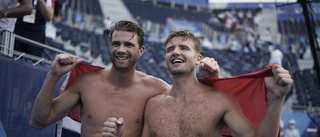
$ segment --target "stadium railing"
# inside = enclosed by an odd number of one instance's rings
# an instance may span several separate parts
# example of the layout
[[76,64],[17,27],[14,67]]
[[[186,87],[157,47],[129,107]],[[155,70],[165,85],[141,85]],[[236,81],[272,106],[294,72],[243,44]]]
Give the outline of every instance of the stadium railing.
[[13,57],[15,57],[15,60],[22,58],[28,59],[36,62],[32,65],[36,65],[42,62],[46,64],[51,64],[52,62],[52,60],[44,59],[46,58],[36,56],[22,52],[16,51],[14,49],[14,42],[15,40],[35,46],[52,51],[56,53],[64,53],[72,55],[77,57],[78,58],[82,59],[84,63],[91,64],[92,62],[87,59],[82,58],[78,56],[62,50],[34,41],[18,35],[16,35],[12,32],[10,32],[5,30],[0,32],[0,53],[6,55]]

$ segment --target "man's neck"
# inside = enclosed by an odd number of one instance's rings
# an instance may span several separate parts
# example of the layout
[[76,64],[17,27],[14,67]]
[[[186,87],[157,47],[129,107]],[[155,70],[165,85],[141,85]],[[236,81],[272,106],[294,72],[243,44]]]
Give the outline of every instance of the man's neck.
[[182,97],[191,95],[197,92],[199,90],[196,90],[199,84],[199,81],[197,79],[195,74],[193,73],[188,73],[190,74],[173,75],[172,78],[173,84],[171,89],[173,96]]
[[129,69],[124,70],[120,70],[116,68],[112,67],[111,67],[110,71],[107,77],[108,81],[110,81],[112,84],[117,85],[124,87],[125,87],[132,84],[134,82],[136,71],[134,67]]

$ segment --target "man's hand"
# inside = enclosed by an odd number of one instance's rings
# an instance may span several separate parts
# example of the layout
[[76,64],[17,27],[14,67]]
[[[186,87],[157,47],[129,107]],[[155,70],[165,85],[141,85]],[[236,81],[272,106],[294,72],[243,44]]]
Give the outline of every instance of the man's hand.
[[78,59],[74,56],[66,54],[61,54],[57,55],[51,65],[51,67],[49,73],[50,74],[57,76],[61,76],[65,74],[71,70],[78,64],[83,60],[79,59]]
[[215,59],[213,58],[206,57],[200,61],[199,71],[201,75],[205,78],[219,78],[220,68],[217,62],[217,61],[213,60]]
[[108,118],[108,119],[104,124],[103,130],[102,137],[121,137],[123,135],[124,131],[124,122],[123,118],[121,118],[117,119],[112,117],[113,118]]
[[272,77],[266,77],[265,79],[265,83],[268,90],[269,90],[268,97],[269,101],[270,99],[273,100],[284,99],[285,96],[289,91],[293,83],[293,80],[292,80],[288,70],[285,69],[279,65],[275,64],[272,70],[272,73],[275,75]]

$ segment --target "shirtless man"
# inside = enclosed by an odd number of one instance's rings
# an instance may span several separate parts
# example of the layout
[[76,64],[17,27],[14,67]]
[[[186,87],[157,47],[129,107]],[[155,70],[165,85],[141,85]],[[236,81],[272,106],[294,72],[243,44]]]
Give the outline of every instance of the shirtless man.
[[[82,113],[81,124],[82,122],[81,133],[81,137],[101,137],[103,127],[103,123],[109,117],[122,117],[126,119],[127,126],[125,133],[131,137],[136,137],[141,136],[143,127],[143,118],[145,106],[148,99],[169,89],[170,87],[165,81],[135,70],[137,59],[144,53],[145,49],[143,45],[144,37],[144,33],[141,27],[135,23],[128,21],[120,21],[111,28],[111,33],[110,56],[113,64],[110,69],[104,69],[86,73],[78,76],[62,94],[53,100],[54,90],[59,79],[65,74],[74,68],[81,60],[73,56],[65,54],[61,54],[57,55],[53,62],[41,89],[35,101],[31,117],[30,124],[32,127],[41,129],[46,127],[67,115],[79,102],[82,107]],[[215,61],[211,59],[203,60],[202,70],[206,70],[205,76],[217,76],[219,68]]]
[[[230,130],[232,135],[238,137],[250,137],[255,136],[276,137],[278,133],[281,110],[285,97],[293,82],[288,71],[276,64],[273,68],[274,77],[265,77],[266,86],[269,91],[267,96],[268,100],[266,113],[258,128],[246,118],[239,104],[232,94],[206,85],[198,81],[196,77],[195,70],[196,65],[199,64],[202,57],[200,53],[200,40],[187,30],[171,32],[166,42],[166,55],[165,57],[167,65],[172,75],[172,79],[173,83],[171,88],[161,94],[150,99],[147,103],[144,115],[144,120],[143,137],[221,137],[222,129],[225,124]],[[122,135],[122,131],[118,130],[124,128],[124,123],[125,119],[113,117],[115,118],[109,118],[105,125],[103,134],[110,134],[107,137],[115,135],[115,137]]]

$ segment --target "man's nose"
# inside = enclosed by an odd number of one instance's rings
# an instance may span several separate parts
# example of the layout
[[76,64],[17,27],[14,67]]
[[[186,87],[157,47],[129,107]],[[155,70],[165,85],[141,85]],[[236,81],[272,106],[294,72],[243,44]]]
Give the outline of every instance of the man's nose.
[[180,50],[176,48],[176,49],[173,50],[172,53],[174,56],[180,55]]
[[125,52],[125,46],[122,44],[121,44],[118,49],[117,51],[120,52]]

